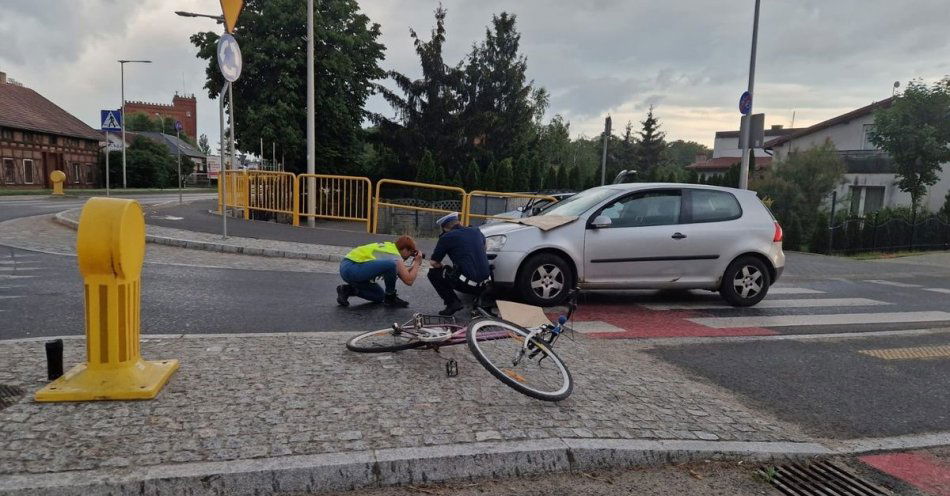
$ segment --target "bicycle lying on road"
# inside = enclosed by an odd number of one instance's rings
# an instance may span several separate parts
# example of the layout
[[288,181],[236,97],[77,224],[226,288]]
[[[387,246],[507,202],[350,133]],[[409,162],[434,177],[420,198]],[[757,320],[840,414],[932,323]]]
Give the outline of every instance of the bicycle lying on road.
[[576,309],[578,290],[573,290],[568,300],[568,313],[559,317],[557,324],[546,323],[527,328],[492,315],[481,303],[478,296],[472,312],[472,320],[465,324],[458,323],[455,318],[433,315],[415,314],[412,319],[401,325],[394,323],[391,328],[367,332],[352,338],[345,344],[350,351],[365,353],[394,352],[419,348],[437,350],[441,347],[466,343],[474,356],[491,374],[510,387],[527,396],[546,401],[559,401],[568,397],[573,389],[573,379],[566,365],[553,350],[553,345],[567,328],[563,325],[569,321]]

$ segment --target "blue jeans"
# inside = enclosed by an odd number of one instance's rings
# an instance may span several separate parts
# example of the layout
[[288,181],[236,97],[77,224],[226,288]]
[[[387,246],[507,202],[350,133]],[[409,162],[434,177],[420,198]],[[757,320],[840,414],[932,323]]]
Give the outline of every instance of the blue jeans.
[[[340,264],[340,276],[346,283],[355,288],[357,292],[356,296],[372,302],[383,302],[386,294],[395,294],[397,272],[394,260],[375,260],[359,263],[345,258]],[[382,276],[385,286],[385,291],[374,281]]]

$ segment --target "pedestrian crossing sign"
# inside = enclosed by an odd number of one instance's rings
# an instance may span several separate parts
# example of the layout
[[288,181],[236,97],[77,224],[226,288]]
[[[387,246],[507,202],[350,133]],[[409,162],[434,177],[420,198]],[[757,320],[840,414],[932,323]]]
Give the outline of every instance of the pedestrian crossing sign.
[[121,119],[122,115],[120,110],[100,110],[101,120],[101,130],[106,131],[121,131]]

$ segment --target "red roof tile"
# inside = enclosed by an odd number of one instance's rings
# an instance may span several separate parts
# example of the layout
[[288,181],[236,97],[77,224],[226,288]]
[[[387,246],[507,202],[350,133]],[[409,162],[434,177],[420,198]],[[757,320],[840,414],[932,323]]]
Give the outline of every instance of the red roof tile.
[[16,84],[0,84],[0,126],[72,137],[100,140],[102,137],[100,133],[33,90]]

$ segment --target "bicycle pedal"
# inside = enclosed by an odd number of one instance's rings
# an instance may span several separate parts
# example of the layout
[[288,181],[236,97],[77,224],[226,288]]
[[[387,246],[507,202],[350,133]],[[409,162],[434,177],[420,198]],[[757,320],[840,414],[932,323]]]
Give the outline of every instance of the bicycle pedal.
[[454,377],[458,376],[459,372],[458,364],[455,359],[449,359],[446,363],[446,373],[448,377]]

